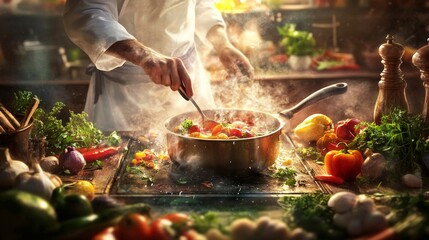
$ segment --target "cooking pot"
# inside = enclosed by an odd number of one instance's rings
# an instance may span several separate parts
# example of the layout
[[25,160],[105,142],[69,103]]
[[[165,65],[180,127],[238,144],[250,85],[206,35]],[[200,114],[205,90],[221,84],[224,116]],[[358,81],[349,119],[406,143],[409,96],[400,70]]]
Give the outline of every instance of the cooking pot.
[[204,139],[185,136],[175,132],[175,129],[180,125],[183,120],[188,119],[199,121],[201,117],[198,111],[188,112],[171,117],[164,122],[166,133],[168,154],[173,161],[177,163],[198,171],[203,170],[212,170],[223,175],[246,175],[250,173],[259,173],[266,169],[274,163],[280,152],[280,136],[285,125],[284,119],[291,119],[295,113],[308,106],[320,100],[330,96],[345,93],[347,90],[347,83],[338,83],[325,87],[313,93],[291,108],[282,111],[277,114],[272,114],[259,111],[240,109],[215,109],[203,110],[207,116],[220,122],[225,122],[242,119],[251,119],[256,123],[269,130],[267,134],[262,135],[249,138],[229,139]]

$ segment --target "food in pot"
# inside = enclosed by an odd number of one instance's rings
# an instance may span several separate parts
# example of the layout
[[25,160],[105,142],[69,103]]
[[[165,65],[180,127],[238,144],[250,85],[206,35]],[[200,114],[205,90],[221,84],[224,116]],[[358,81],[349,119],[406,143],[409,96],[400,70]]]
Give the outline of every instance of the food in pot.
[[209,129],[205,129],[200,125],[189,119],[184,119],[178,127],[177,125],[175,132],[185,136],[190,137],[208,139],[228,139],[249,138],[262,135],[269,133],[269,130],[261,126],[257,126],[251,119],[244,120],[223,121],[213,127]]

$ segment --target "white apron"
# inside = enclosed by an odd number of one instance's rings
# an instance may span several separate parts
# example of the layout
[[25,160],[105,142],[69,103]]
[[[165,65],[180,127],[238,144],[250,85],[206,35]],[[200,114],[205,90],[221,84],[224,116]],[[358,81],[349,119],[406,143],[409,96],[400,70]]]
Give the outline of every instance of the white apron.
[[169,56],[180,57],[185,64],[192,80],[195,100],[204,109],[215,107],[208,77],[195,50],[195,38],[198,37],[203,43],[208,42],[205,38],[208,30],[216,24],[224,25],[223,19],[215,8],[212,0],[90,0],[68,0],[65,8],[64,21],[66,31],[72,41],[86,52],[95,65],[91,79],[84,111],[89,114],[89,120],[94,122],[97,128],[107,131],[133,131],[162,126],[163,121],[169,117],[183,112],[196,110],[191,103],[184,100],[178,92],[174,92],[168,87],[155,84],[151,81],[141,68],[105,53],[108,48],[117,41],[129,39],[135,39],[163,54]]
[[[118,131],[136,131],[149,128],[160,128],[162,123],[169,117],[187,111],[194,111],[195,109],[191,103],[184,100],[178,92],[174,92],[168,87],[161,85],[154,84],[143,71],[140,67],[127,63],[120,67],[108,72],[97,70],[96,69],[91,79],[84,111],[88,114],[89,120],[95,123],[97,128],[107,131],[117,130]],[[195,51],[192,48],[189,56],[185,56],[182,60],[187,68],[193,82],[194,96],[195,101],[204,109],[213,108],[215,107],[209,82],[201,63],[198,59]]]

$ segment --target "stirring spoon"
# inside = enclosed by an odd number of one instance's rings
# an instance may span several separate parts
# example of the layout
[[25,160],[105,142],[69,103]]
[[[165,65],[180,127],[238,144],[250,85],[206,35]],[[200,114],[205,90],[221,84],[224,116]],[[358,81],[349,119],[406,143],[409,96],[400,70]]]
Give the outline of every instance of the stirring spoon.
[[185,100],[189,101],[193,104],[200,114],[202,118],[202,125],[204,130],[209,130],[220,123],[206,116],[199,106],[192,97],[189,97],[186,93],[183,84],[182,85],[178,91]]

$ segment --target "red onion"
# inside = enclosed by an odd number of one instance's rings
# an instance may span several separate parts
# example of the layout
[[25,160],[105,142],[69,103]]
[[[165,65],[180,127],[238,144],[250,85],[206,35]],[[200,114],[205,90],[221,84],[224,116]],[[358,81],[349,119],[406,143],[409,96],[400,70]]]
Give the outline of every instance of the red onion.
[[66,170],[70,171],[71,174],[76,174],[85,168],[86,162],[83,156],[80,152],[69,146],[66,149],[59,157],[59,163],[62,168]]

